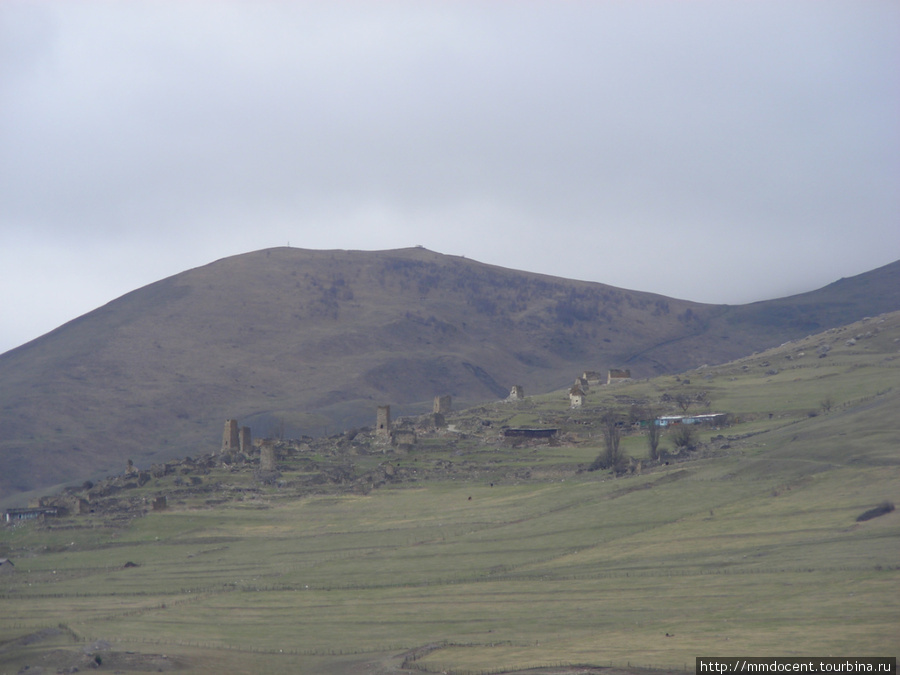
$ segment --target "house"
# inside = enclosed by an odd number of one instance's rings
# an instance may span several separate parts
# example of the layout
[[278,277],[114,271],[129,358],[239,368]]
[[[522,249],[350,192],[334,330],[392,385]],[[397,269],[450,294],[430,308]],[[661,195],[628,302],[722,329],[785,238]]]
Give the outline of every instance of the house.
[[14,573],[15,569],[13,563],[8,559],[4,558],[0,558],[0,574]]
[[595,371],[584,371],[581,376],[581,378],[587,381],[589,385],[599,385],[603,383],[603,378],[602,373]]
[[581,387],[575,384],[569,391],[570,407],[574,408],[582,406],[584,402],[585,394]]
[[607,377],[607,384],[612,384],[616,382],[623,382],[631,379],[630,369],[609,369]]
[[7,509],[5,513],[4,519],[6,523],[10,523],[27,520],[42,519],[49,516],[55,516],[59,515],[59,509],[56,507],[43,508]]
[[655,422],[657,426],[672,426],[680,424],[690,425],[697,424],[704,424],[714,426],[724,426],[727,422],[727,413],[707,413],[709,414],[664,416],[657,418]]

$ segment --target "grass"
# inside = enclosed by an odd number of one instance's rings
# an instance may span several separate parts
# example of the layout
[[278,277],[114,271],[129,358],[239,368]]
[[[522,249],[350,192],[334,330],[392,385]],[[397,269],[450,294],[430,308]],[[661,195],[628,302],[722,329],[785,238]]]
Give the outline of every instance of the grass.
[[[299,495],[271,487],[209,507],[202,498],[119,525],[90,515],[0,531],[0,554],[15,559],[16,574],[0,577],[0,674],[36,664],[52,648],[71,650],[104,638],[123,651],[167,654],[181,664],[181,672],[352,672],[363,663],[398,666],[405,652],[430,644],[414,663],[429,672],[478,672],[570,663],[682,669],[701,654],[796,655],[893,655],[900,621],[900,518],[895,511],[862,523],[855,519],[866,510],[900,498],[900,456],[894,412],[900,407],[898,368],[892,334],[900,338],[900,317],[893,316],[877,336],[883,346],[866,352],[836,345],[827,359],[783,357],[805,347],[794,344],[732,364],[705,369],[700,376],[716,410],[728,410],[743,421],[726,429],[701,432],[707,447],[689,458],[626,476],[580,471],[602,448],[591,434],[591,411],[579,411],[582,432],[565,445],[510,447],[474,437],[454,443],[431,439],[407,456],[386,459],[422,469],[442,461],[469,467],[358,494],[345,491]],[[591,392],[588,406],[600,411],[618,396],[649,397],[684,386],[671,377]],[[550,425],[568,413],[556,394],[530,401],[531,410],[494,409],[495,418]],[[61,623],[73,631],[34,645],[11,645],[16,638]],[[636,433],[622,439],[626,454],[646,456],[645,439]],[[776,375],[760,376],[760,363],[778,358],[789,364]],[[210,485],[241,480],[237,474],[216,470],[203,480]],[[384,456],[354,457],[357,472],[385,462]],[[830,414],[808,415],[827,394],[836,401]]]

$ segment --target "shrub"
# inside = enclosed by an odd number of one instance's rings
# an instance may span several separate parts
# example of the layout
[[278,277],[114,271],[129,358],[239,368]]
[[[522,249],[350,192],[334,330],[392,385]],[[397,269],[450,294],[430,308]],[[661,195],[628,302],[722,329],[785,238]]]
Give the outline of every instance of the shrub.
[[696,447],[697,443],[695,431],[692,425],[681,424],[676,426],[670,435],[673,443],[678,450],[692,450]]

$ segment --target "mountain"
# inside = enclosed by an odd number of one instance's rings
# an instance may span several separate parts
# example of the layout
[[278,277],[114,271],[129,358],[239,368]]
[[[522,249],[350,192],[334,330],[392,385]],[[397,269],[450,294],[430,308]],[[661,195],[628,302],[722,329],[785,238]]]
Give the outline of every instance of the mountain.
[[527,395],[563,387],[582,371],[626,367],[637,377],[677,372],[706,363],[717,363],[867,316],[900,309],[900,262],[797,296],[739,306],[701,304],[608,286],[510,270],[419,248],[376,252],[328,251],[276,248],[231,257],[164,279],[130,293],[0,357],[0,499],[29,490],[121,471],[129,458],[139,466],[216,448],[225,418],[237,418],[257,435],[325,435],[374,422],[376,406],[391,403],[394,415],[428,412],[436,395],[451,394],[458,406],[506,397],[512,384],[523,384]]

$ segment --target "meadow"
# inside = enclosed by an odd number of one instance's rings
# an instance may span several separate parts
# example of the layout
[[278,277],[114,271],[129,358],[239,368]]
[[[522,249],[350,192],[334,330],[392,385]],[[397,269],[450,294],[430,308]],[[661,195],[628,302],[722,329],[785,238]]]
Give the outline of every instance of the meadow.
[[[900,501],[900,352],[900,315],[894,313],[729,363],[683,374],[591,390],[586,407],[572,411],[563,392],[456,413],[452,423],[474,429],[474,419],[521,425],[556,424],[565,441],[512,446],[471,433],[449,445],[431,438],[391,463],[421,468],[421,476],[362,492],[334,489],[299,495],[273,485],[212,505],[198,498],[124,522],[90,514],[0,529],[0,556],[14,560],[16,572],[0,576],[0,673],[19,673],[26,665],[49,673],[100,641],[109,642],[104,666],[124,673],[148,669],[120,655],[154,655],[153,668],[188,673],[333,673],[376,672],[493,673],[581,664],[626,669],[692,670],[696,656],[896,656],[900,633],[900,515],[895,511],[860,523],[856,517],[883,501]],[[625,453],[644,462],[626,474],[583,470],[603,448],[594,420],[604,410],[633,401],[661,401],[665,393],[686,389],[706,391],[712,410],[731,413],[732,426],[700,431],[701,448],[676,455],[664,434],[669,462],[647,462],[645,432],[633,431],[622,440]],[[385,463],[384,455],[352,458],[358,472]],[[457,473],[425,470],[450,463],[467,468]],[[148,495],[166,487],[150,483]]]

